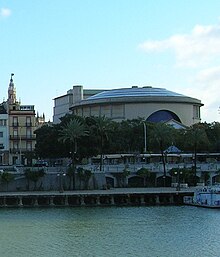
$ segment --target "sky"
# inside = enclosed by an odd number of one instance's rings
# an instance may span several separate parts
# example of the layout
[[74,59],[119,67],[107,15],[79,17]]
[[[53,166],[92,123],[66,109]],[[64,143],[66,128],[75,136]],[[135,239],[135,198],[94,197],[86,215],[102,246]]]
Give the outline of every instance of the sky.
[[220,91],[220,0],[90,0],[44,0],[39,1],[21,0],[0,0],[0,101],[6,100],[10,74],[14,73],[14,81],[17,93],[17,98],[24,105],[35,105],[35,109],[40,115],[44,113],[47,120],[52,121],[54,98],[64,94],[75,85],[83,85],[84,89],[104,89],[127,88],[133,86],[149,86],[163,88],[192,97],[200,99],[204,105],[201,109],[201,117],[203,122],[220,122],[219,102]]

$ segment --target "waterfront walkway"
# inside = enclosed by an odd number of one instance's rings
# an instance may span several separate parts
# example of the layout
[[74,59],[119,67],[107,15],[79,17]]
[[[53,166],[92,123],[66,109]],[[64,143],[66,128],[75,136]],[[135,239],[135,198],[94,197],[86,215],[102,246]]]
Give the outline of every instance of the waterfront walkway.
[[169,188],[118,188],[103,190],[90,190],[58,191],[36,191],[14,192],[0,192],[0,207],[60,207],[64,206],[66,207],[70,206],[74,207],[87,206],[133,206],[170,205],[183,204],[183,198],[186,196],[192,196],[196,188],[185,188],[178,191],[174,188]]
[[18,192],[20,191],[12,192],[0,192],[0,196],[29,196],[33,195],[34,196],[38,195],[40,196],[61,195],[68,195],[72,196],[83,195],[96,195],[127,194],[156,194],[171,193],[175,193],[179,192],[184,193],[192,193],[195,191],[195,187],[183,188],[181,188],[178,192],[175,187],[153,187],[151,188],[114,188],[103,190],[70,190],[72,191],[66,190],[61,192],[59,191],[24,191]]

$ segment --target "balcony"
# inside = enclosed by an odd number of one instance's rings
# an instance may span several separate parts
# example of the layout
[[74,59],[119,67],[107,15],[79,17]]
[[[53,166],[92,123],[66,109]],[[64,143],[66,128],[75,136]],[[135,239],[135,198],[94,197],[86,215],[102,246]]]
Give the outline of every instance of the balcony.
[[20,148],[22,149],[18,148],[11,148],[10,151],[10,153],[17,154],[18,155],[21,151],[21,153],[32,152],[34,151],[34,149]]
[[32,122],[26,122],[26,127],[32,127]]
[[21,140],[36,140],[36,135],[20,135],[22,136],[18,135],[10,135],[10,140],[18,140],[16,141]]
[[19,127],[19,123],[17,122],[13,122],[12,125],[12,127]]

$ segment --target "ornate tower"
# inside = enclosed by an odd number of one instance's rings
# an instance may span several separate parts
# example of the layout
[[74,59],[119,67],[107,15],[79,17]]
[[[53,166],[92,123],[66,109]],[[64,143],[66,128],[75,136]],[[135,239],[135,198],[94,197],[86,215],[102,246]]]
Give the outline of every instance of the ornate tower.
[[8,89],[8,104],[11,105],[16,103],[16,90],[13,82],[13,78],[14,74],[12,73],[11,72],[11,77]]

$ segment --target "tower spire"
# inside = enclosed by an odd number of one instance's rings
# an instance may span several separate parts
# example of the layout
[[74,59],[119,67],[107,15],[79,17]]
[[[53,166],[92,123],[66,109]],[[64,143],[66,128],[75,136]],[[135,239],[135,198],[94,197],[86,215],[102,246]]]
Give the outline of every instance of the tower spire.
[[13,104],[16,103],[16,90],[14,85],[13,80],[14,73],[11,73],[10,84],[9,82],[8,93],[8,102],[9,104]]

